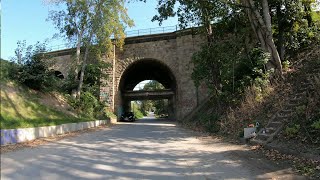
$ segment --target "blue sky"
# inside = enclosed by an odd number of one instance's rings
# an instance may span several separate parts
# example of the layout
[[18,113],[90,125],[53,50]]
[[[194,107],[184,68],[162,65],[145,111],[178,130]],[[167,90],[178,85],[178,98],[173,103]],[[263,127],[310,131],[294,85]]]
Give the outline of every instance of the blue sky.
[[[28,45],[32,45],[39,41],[43,41],[48,38],[51,39],[54,34],[59,32],[54,27],[50,21],[46,21],[48,16],[48,12],[54,8],[53,6],[44,5],[43,0],[1,0],[1,58],[5,59],[9,59],[14,56],[14,50],[17,46],[16,44],[18,40],[26,40]],[[156,9],[157,4],[157,0],[148,0],[147,3],[137,2],[129,3],[127,7],[129,15],[135,22],[135,27],[131,28],[131,30],[159,27],[157,22],[151,22],[152,17],[157,13]],[[177,18],[171,18],[164,22],[162,26],[171,26],[177,24]],[[64,44],[64,42],[61,38],[60,40],[50,40],[49,46],[54,46]]]

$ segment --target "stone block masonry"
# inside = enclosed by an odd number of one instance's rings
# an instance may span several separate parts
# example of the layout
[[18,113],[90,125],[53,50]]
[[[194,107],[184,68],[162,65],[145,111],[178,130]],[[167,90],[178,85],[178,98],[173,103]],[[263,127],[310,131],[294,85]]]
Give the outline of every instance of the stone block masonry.
[[[129,103],[123,101],[123,93],[119,83],[124,79],[125,72],[130,72],[135,65],[139,64],[139,62],[157,62],[170,71],[175,81],[175,88],[173,89],[174,95],[171,101],[174,108],[174,119],[181,121],[203,101],[207,99],[208,95],[208,90],[205,84],[198,88],[195,86],[191,76],[193,70],[192,57],[195,52],[199,51],[202,45],[207,42],[206,37],[200,35],[191,29],[187,29],[185,30],[180,30],[175,32],[141,36],[125,38],[125,46],[121,49],[115,48],[111,54],[105,56],[104,61],[109,63],[111,66],[107,71],[109,78],[101,80],[103,85],[100,88],[100,100],[111,107],[114,113],[119,115]],[[61,72],[66,77],[72,58],[65,49],[57,52],[52,53],[55,57],[53,69]],[[148,79],[147,74],[144,80],[157,80],[155,79]],[[153,64],[149,66],[154,67],[159,65]],[[158,76],[160,77],[166,76],[162,74]],[[145,67],[145,69],[149,69],[152,67]],[[71,54],[73,51],[69,50]]]

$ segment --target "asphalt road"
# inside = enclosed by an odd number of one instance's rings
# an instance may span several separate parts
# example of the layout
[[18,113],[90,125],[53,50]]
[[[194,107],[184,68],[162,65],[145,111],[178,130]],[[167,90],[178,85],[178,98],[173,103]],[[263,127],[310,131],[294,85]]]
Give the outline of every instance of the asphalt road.
[[1,154],[1,180],[10,179],[46,179],[44,180],[57,179],[61,180],[68,179],[183,179],[195,179],[197,180],[220,179],[303,179],[304,178],[294,175],[290,169],[279,167],[272,162],[265,160],[243,146],[229,144],[213,138],[197,136],[193,132],[178,127],[172,122],[164,120],[144,119],[133,123],[122,123],[100,131],[82,134],[80,136],[68,138],[31,149],[27,149]]

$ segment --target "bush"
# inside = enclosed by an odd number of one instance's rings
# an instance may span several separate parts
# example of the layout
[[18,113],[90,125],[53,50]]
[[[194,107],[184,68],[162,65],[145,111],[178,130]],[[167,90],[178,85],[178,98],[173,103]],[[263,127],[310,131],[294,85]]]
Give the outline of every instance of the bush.
[[67,100],[68,98],[69,103],[78,113],[80,115],[84,117],[89,117],[93,118],[95,114],[96,111],[95,110],[98,106],[99,108],[99,103],[96,97],[89,92],[84,92],[80,94],[80,99],[75,99],[73,98],[69,95],[67,95]]
[[90,117],[94,117],[94,110],[98,105],[98,101],[94,95],[93,95],[89,92],[83,92],[80,96],[80,108],[81,112],[85,114],[85,115]]
[[144,117],[144,115],[138,108],[134,108],[133,111],[134,114],[137,119],[140,119]]
[[200,124],[205,130],[206,131],[212,133],[217,133],[220,129],[219,115],[215,114],[217,113],[209,112],[203,112],[197,116],[200,116],[198,117]]
[[303,115],[304,114],[305,114],[306,109],[306,105],[302,105],[295,108],[295,113],[299,116]]
[[111,109],[107,107],[104,107],[103,109],[104,115],[105,117],[112,118],[117,118],[117,116],[113,113]]
[[61,83],[59,87],[59,90],[64,93],[71,94],[73,90],[77,88],[79,82],[77,81],[75,81],[75,77],[73,71],[70,71],[68,74],[68,75]]
[[317,130],[320,130],[320,120],[316,121],[314,121],[311,126],[313,128]]
[[18,71],[18,65],[16,63],[10,62],[2,59],[0,60],[1,66],[1,75],[0,77],[1,81],[6,81],[10,79],[13,80],[14,75],[16,75]]
[[294,124],[294,125],[290,127],[286,127],[285,131],[285,135],[291,138],[297,135],[300,130],[300,125]]
[[57,84],[58,78],[55,77],[54,71],[49,70],[48,66],[46,59],[50,58],[44,53],[47,52],[46,43],[47,42],[43,43],[37,42],[36,45],[32,46],[31,45],[26,48],[25,41],[21,44],[20,40],[18,43],[18,48],[16,49],[16,53],[18,57],[12,59],[13,62],[8,70],[8,74],[9,78],[18,82],[32,89],[37,90],[46,91],[50,91],[54,90]]
[[37,90],[46,91],[50,91],[54,90],[57,84],[58,78],[56,78],[54,73],[53,71],[49,71],[47,66],[44,62],[39,59],[35,59],[30,61],[23,65],[19,66],[17,74],[16,74],[14,79],[16,79],[19,83],[23,84],[32,89]]

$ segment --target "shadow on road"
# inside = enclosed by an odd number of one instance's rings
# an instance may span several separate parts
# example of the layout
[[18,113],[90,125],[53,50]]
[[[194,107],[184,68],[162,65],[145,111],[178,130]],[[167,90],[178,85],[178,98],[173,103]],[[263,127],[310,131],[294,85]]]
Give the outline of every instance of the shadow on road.
[[133,123],[119,123],[111,128],[92,133],[82,134],[81,136],[70,138],[39,147],[35,149],[29,149],[5,154],[1,159],[2,166],[1,179],[24,179],[28,177],[33,177],[33,179],[135,179],[270,179],[273,177],[284,179],[295,177],[287,168],[277,166],[273,162],[265,160],[256,154],[241,146],[228,144],[217,140],[213,140],[208,143],[206,143],[192,135],[192,132],[176,126],[174,121],[163,119],[142,119]]

